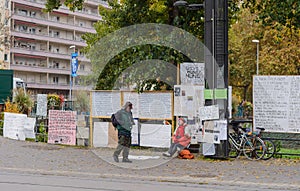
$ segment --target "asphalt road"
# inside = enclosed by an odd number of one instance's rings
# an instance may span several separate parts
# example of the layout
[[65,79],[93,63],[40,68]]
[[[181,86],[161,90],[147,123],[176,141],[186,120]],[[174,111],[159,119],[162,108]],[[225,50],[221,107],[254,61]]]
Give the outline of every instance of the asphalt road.
[[[162,157],[162,152],[153,150],[131,150],[133,164],[118,163],[114,163],[112,157],[113,149],[96,148],[96,149],[69,147],[58,145],[51,145],[47,144],[12,140],[0,137],[0,191],[11,191],[20,190],[25,191],[44,190],[60,190],[64,191],[73,190],[137,190],[141,191],[146,190],[189,190],[258,190],[300,190],[300,160],[272,159],[268,161],[250,161],[243,158],[235,160],[216,160],[199,158],[192,160],[183,160],[175,158],[171,160]],[[147,156],[149,159],[142,159],[141,156]]]
[[121,178],[112,178],[72,177],[65,176],[28,174],[8,172],[0,172],[0,186],[1,190],[6,191],[54,191],[62,190],[63,191],[91,191],[95,190],[102,191],[154,191],[158,190],[171,191],[179,191],[183,190],[194,191],[204,190],[206,191],[225,190],[223,191],[232,190],[250,191],[259,190],[263,190],[267,191],[276,190],[297,190],[297,188],[285,188],[281,187],[275,188],[267,185],[245,184],[234,184],[200,183],[187,183],[150,181]]

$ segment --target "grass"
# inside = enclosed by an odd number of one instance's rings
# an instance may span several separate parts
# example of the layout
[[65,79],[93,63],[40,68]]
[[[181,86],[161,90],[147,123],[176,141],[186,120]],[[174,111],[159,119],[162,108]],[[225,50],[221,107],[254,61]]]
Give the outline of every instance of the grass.
[[[276,156],[274,157],[281,158],[285,158],[296,159],[300,159],[300,149],[293,149],[281,148],[279,152],[277,153],[286,153],[287,155],[276,154]],[[288,154],[292,154],[293,155],[288,155]],[[298,155],[295,155],[296,154]]]

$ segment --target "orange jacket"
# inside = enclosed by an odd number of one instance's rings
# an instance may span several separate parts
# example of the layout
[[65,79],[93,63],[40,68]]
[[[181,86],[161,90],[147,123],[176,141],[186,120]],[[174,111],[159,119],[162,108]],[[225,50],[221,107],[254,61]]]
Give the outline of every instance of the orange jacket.
[[174,137],[173,135],[173,139],[172,137],[174,143],[178,143],[183,146],[185,147],[188,146],[191,140],[191,137],[187,134],[185,134],[185,126],[179,126],[176,131]]

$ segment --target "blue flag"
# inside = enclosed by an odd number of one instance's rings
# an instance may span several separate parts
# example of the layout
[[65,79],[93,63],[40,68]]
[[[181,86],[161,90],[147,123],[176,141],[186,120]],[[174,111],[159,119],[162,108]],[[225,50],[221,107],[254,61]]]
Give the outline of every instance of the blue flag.
[[76,77],[77,76],[78,64],[78,60],[77,58],[78,54],[76,53],[72,53],[71,56],[71,73],[72,77]]

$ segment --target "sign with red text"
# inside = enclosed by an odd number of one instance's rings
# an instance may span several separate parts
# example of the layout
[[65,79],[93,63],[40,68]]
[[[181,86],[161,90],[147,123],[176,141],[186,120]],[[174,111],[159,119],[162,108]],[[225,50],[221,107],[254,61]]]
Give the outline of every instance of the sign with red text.
[[48,143],[58,144],[75,145],[76,143],[76,112],[74,111],[69,111],[53,110],[49,110],[49,114],[48,135]]

